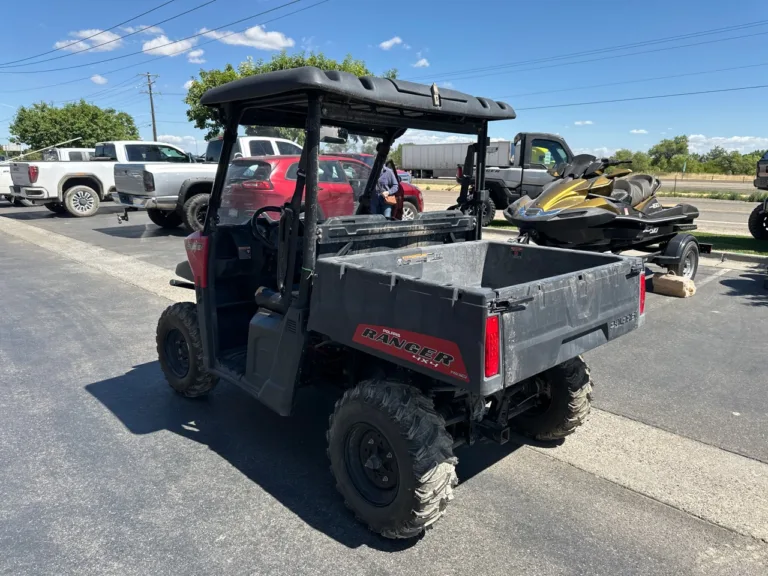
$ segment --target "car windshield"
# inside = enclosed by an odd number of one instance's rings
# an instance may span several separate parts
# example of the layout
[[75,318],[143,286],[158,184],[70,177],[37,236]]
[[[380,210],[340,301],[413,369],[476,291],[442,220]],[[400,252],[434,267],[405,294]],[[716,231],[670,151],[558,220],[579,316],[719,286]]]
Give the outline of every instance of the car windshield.
[[[296,187],[304,134],[299,140],[289,144],[278,140],[278,149],[291,152],[283,155],[253,155],[246,157],[235,156],[229,165],[219,208],[219,225],[230,226],[246,224],[257,210],[269,206],[279,208],[290,202]],[[346,143],[321,144],[318,171],[318,219],[322,220],[333,217],[354,215],[357,211],[361,196],[371,175],[371,166],[363,159],[375,160],[372,155],[359,152],[360,148],[375,150],[379,139],[350,135]],[[399,188],[396,179],[388,181],[393,200]],[[213,145],[218,146],[217,153],[221,153],[221,140],[209,142],[208,153]],[[276,220],[279,216],[279,211],[270,211],[268,215]]]

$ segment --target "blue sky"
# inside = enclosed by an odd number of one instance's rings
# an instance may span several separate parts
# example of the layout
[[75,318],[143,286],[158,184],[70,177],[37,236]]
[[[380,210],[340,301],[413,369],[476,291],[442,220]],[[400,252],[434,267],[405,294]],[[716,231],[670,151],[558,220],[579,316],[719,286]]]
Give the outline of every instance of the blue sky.
[[[4,4],[0,47],[0,122],[0,142],[8,141],[8,121],[16,107],[42,100],[56,102],[84,97],[103,107],[111,106],[133,114],[144,138],[151,138],[148,100],[141,92],[139,72],[156,74],[158,134],[192,151],[203,146],[201,133],[186,121],[183,84],[201,69],[216,68],[251,57],[267,59],[278,50],[319,50],[336,59],[350,54],[363,60],[375,74],[395,66],[400,76],[506,101],[518,110],[518,120],[493,125],[491,136],[511,139],[519,130],[561,133],[575,150],[605,153],[620,148],[645,149],[666,136],[689,134],[694,149],[701,152],[717,144],[743,151],[768,147],[768,88],[673,98],[533,110],[525,108],[768,84],[768,18],[764,0],[733,0],[726,5],[712,0],[651,0],[640,3],[555,0],[546,3],[487,0],[482,2],[395,0],[382,3],[359,0],[332,0],[291,15],[319,0],[305,0],[182,43],[161,46],[282,5],[290,0],[216,0],[190,13],[124,38],[118,37],[175,16],[210,0],[177,0],[108,32],[101,32],[169,0],[37,0],[32,5],[18,1]],[[409,138],[419,142],[444,140],[445,136],[416,133]],[[713,29],[750,25],[718,34],[699,34]],[[647,42],[690,34],[694,36],[669,42]],[[26,58],[69,44],[63,49],[35,58]],[[616,49],[634,43],[646,43],[632,48]]]

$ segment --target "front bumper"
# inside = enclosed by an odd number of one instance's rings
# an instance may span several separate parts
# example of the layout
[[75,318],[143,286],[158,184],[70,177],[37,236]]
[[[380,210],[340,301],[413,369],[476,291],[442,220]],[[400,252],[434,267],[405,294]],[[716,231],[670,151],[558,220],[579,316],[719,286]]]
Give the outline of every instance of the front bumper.
[[111,195],[114,202],[122,206],[143,209],[175,210],[177,206],[177,197],[173,196],[149,196],[129,194],[117,192],[113,192]]
[[40,187],[24,187],[15,185],[10,188],[10,192],[12,196],[25,199],[32,202],[34,204],[42,204],[55,201],[59,201],[58,195],[50,193],[46,188]]
[[762,176],[756,178],[753,183],[756,188],[764,190],[768,190],[768,176]]

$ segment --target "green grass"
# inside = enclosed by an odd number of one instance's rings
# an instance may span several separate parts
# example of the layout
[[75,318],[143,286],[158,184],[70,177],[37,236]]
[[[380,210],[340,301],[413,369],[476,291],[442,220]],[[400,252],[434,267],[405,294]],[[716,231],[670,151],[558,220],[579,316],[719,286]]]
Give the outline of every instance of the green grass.
[[511,230],[517,230],[517,226],[514,225],[502,218],[502,219],[497,218],[487,227],[489,228]]
[[675,192],[667,190],[660,190],[656,195],[660,197],[672,197],[699,198],[721,200],[731,200],[749,202],[760,202],[768,198],[768,192],[753,192],[748,194],[739,192],[705,191],[686,191],[680,190]]
[[713,250],[720,251],[734,252],[764,256],[768,256],[768,241],[758,240],[750,236],[746,236],[730,235],[696,231],[690,232],[702,242],[712,244]]

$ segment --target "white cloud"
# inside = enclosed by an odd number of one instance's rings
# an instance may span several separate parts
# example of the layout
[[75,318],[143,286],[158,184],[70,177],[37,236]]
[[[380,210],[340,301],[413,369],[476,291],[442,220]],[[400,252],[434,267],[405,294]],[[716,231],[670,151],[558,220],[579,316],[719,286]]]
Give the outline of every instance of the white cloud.
[[142,45],[142,51],[147,54],[167,56],[174,57],[184,53],[191,49],[196,44],[197,39],[191,39],[174,42],[164,35],[160,35],[153,39],[146,42]]
[[412,47],[408,44],[403,44],[403,48],[406,50],[410,50],[411,48]]
[[430,66],[429,62],[426,58],[422,58],[412,65],[412,66],[416,68],[425,68]]
[[439,83],[439,86],[451,89],[455,87],[454,86],[453,83],[449,81],[447,81]]
[[585,120],[581,121],[575,121],[574,124],[578,126],[587,125],[593,125],[593,121],[589,120]]
[[574,154],[590,154],[599,158],[607,157],[611,157],[615,154],[616,150],[615,148],[601,147],[595,148],[578,148],[574,149]]
[[379,44],[379,47],[384,50],[389,50],[394,46],[402,44],[403,40],[398,36],[396,36],[388,40],[384,41]]
[[277,31],[271,31],[267,32],[263,26],[254,26],[240,33],[236,33],[224,31],[208,31],[205,27],[199,32],[210,38],[218,40],[225,44],[232,45],[247,46],[263,50],[280,50],[295,46],[295,41],[282,33]]
[[633,129],[629,131],[632,134],[648,134],[648,131],[644,129]]
[[101,85],[108,83],[108,80],[104,77],[98,74],[95,74],[89,79],[96,84]]
[[191,79],[184,83],[183,87],[185,90],[189,90],[193,84],[194,81]]
[[430,144],[453,143],[466,143],[474,141],[471,137],[463,135],[427,131],[423,130],[408,130],[402,137],[398,139],[396,143]]
[[191,50],[187,55],[189,63],[200,64],[204,63],[207,61],[203,58],[204,50],[202,49]]
[[162,28],[155,26],[151,26],[141,25],[136,27],[123,27],[122,29],[126,32],[130,34],[139,33],[151,35],[160,35],[164,33],[164,31]]
[[195,152],[199,149],[205,149],[205,141],[198,141],[194,136],[180,136],[164,134],[158,136],[158,141],[164,142],[178,146],[189,152]]
[[693,134],[688,136],[689,144],[689,151],[696,153],[704,153],[710,150],[716,146],[719,146],[729,151],[738,151],[742,153],[746,153],[758,150],[768,149],[768,137],[746,136],[733,136],[729,137],[715,136],[711,137],[700,134]]
[[[90,50],[98,52],[116,50],[124,44],[119,35],[108,31],[103,31],[99,29],[89,29],[71,32],[69,34],[73,39],[57,41],[54,45],[55,48],[73,52],[84,50]],[[105,44],[101,46],[98,45]]]

